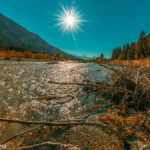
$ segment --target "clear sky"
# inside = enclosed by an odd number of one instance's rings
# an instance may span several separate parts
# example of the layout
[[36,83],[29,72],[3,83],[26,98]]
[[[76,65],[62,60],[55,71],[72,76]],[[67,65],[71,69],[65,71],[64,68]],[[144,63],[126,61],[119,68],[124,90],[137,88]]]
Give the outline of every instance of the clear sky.
[[[150,0],[0,0],[0,13],[10,18],[30,31],[35,33],[40,36],[50,44],[55,46],[67,52],[80,55],[84,54],[88,56],[98,56],[102,51],[106,57],[110,56],[112,49],[118,46],[122,46],[123,44],[128,42],[130,43],[137,40],[142,29],[147,33],[150,33]],[[77,8],[83,16],[81,18],[87,21],[82,23],[81,27],[83,31],[78,31],[75,35],[76,39],[75,41],[70,31],[63,34],[63,31],[57,26],[54,25],[58,23],[56,15],[61,11],[61,5],[68,6],[68,7],[73,6]]]

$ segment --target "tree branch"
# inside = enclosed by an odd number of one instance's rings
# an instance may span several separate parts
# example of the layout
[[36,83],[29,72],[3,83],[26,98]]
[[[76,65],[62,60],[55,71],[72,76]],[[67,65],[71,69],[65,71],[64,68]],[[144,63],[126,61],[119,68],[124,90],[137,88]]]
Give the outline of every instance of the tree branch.
[[2,145],[15,138],[24,134],[32,131],[39,128],[43,127],[43,125],[39,125],[41,126],[37,126],[24,131],[19,133],[20,134],[16,134],[16,135],[11,137],[7,139],[1,143]]
[[9,148],[11,149],[7,148],[9,150],[18,150],[29,149],[38,147],[43,146],[49,145],[54,146],[58,146],[67,148],[68,147],[69,147],[75,150],[81,150],[81,149],[71,144],[65,144],[57,142],[53,142],[49,141],[48,142],[44,142],[39,144],[36,144],[28,146],[21,147],[15,148]]
[[113,133],[117,135],[124,143],[125,146],[128,146],[128,143],[122,135],[115,129],[105,124],[100,123],[88,122],[83,121],[85,122],[70,121],[58,122],[60,121],[56,122],[45,122],[35,121],[31,121],[15,120],[3,118],[0,118],[0,121],[9,122],[14,122],[24,124],[35,124],[49,126],[59,126],[63,127],[70,126],[78,126],[82,125],[87,126],[93,126],[102,128],[107,129],[108,129]]

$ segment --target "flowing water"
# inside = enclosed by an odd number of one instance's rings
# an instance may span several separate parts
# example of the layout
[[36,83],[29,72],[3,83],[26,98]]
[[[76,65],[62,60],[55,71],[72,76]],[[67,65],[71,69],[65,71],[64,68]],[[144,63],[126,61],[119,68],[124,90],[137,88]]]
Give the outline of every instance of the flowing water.
[[[99,82],[103,80],[105,76],[105,69],[93,63],[87,63],[65,62],[0,62],[0,116],[5,118],[38,121],[45,121],[70,120],[87,118],[96,113],[93,109],[94,105],[94,101],[100,101],[100,98],[95,99],[92,93],[87,97],[87,89],[79,85],[73,84],[56,84],[50,82],[69,83],[92,83]],[[0,136],[0,141],[14,134],[12,131],[18,132],[18,127],[20,131],[24,127],[17,125],[10,125],[6,127],[6,124],[0,124],[1,129]],[[103,111],[102,109],[98,112]]]
[[104,69],[93,63],[85,63],[63,62],[56,63],[36,62],[1,62],[0,65],[0,111],[0,115],[6,115],[15,117],[22,119],[50,120],[75,119],[75,114],[83,110],[83,104],[86,104],[86,109],[90,107],[93,102],[94,98],[92,97],[86,100],[86,89],[78,85],[67,84],[67,85],[51,83],[51,82],[68,83],[87,83],[87,81],[91,83],[98,82],[96,81],[101,81],[105,74]]

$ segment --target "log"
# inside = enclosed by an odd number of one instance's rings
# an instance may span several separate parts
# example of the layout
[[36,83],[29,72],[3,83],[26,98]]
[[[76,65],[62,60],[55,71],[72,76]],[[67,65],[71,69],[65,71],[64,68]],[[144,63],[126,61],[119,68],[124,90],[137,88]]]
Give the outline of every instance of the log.
[[57,146],[67,148],[71,148],[73,150],[73,149],[76,150],[81,150],[81,149],[71,144],[66,144],[62,143],[56,142],[47,141],[49,142],[45,142],[38,144],[31,145],[22,147],[14,148],[7,148],[7,150],[17,150],[30,149],[43,146]]

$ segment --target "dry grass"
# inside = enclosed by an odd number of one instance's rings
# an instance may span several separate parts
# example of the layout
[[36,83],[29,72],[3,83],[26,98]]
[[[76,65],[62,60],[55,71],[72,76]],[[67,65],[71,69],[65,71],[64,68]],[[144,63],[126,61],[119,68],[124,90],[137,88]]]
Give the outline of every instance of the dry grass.
[[150,59],[148,58],[144,59],[138,60],[112,60],[106,61],[106,63],[116,65],[130,66],[137,67],[150,67]]

